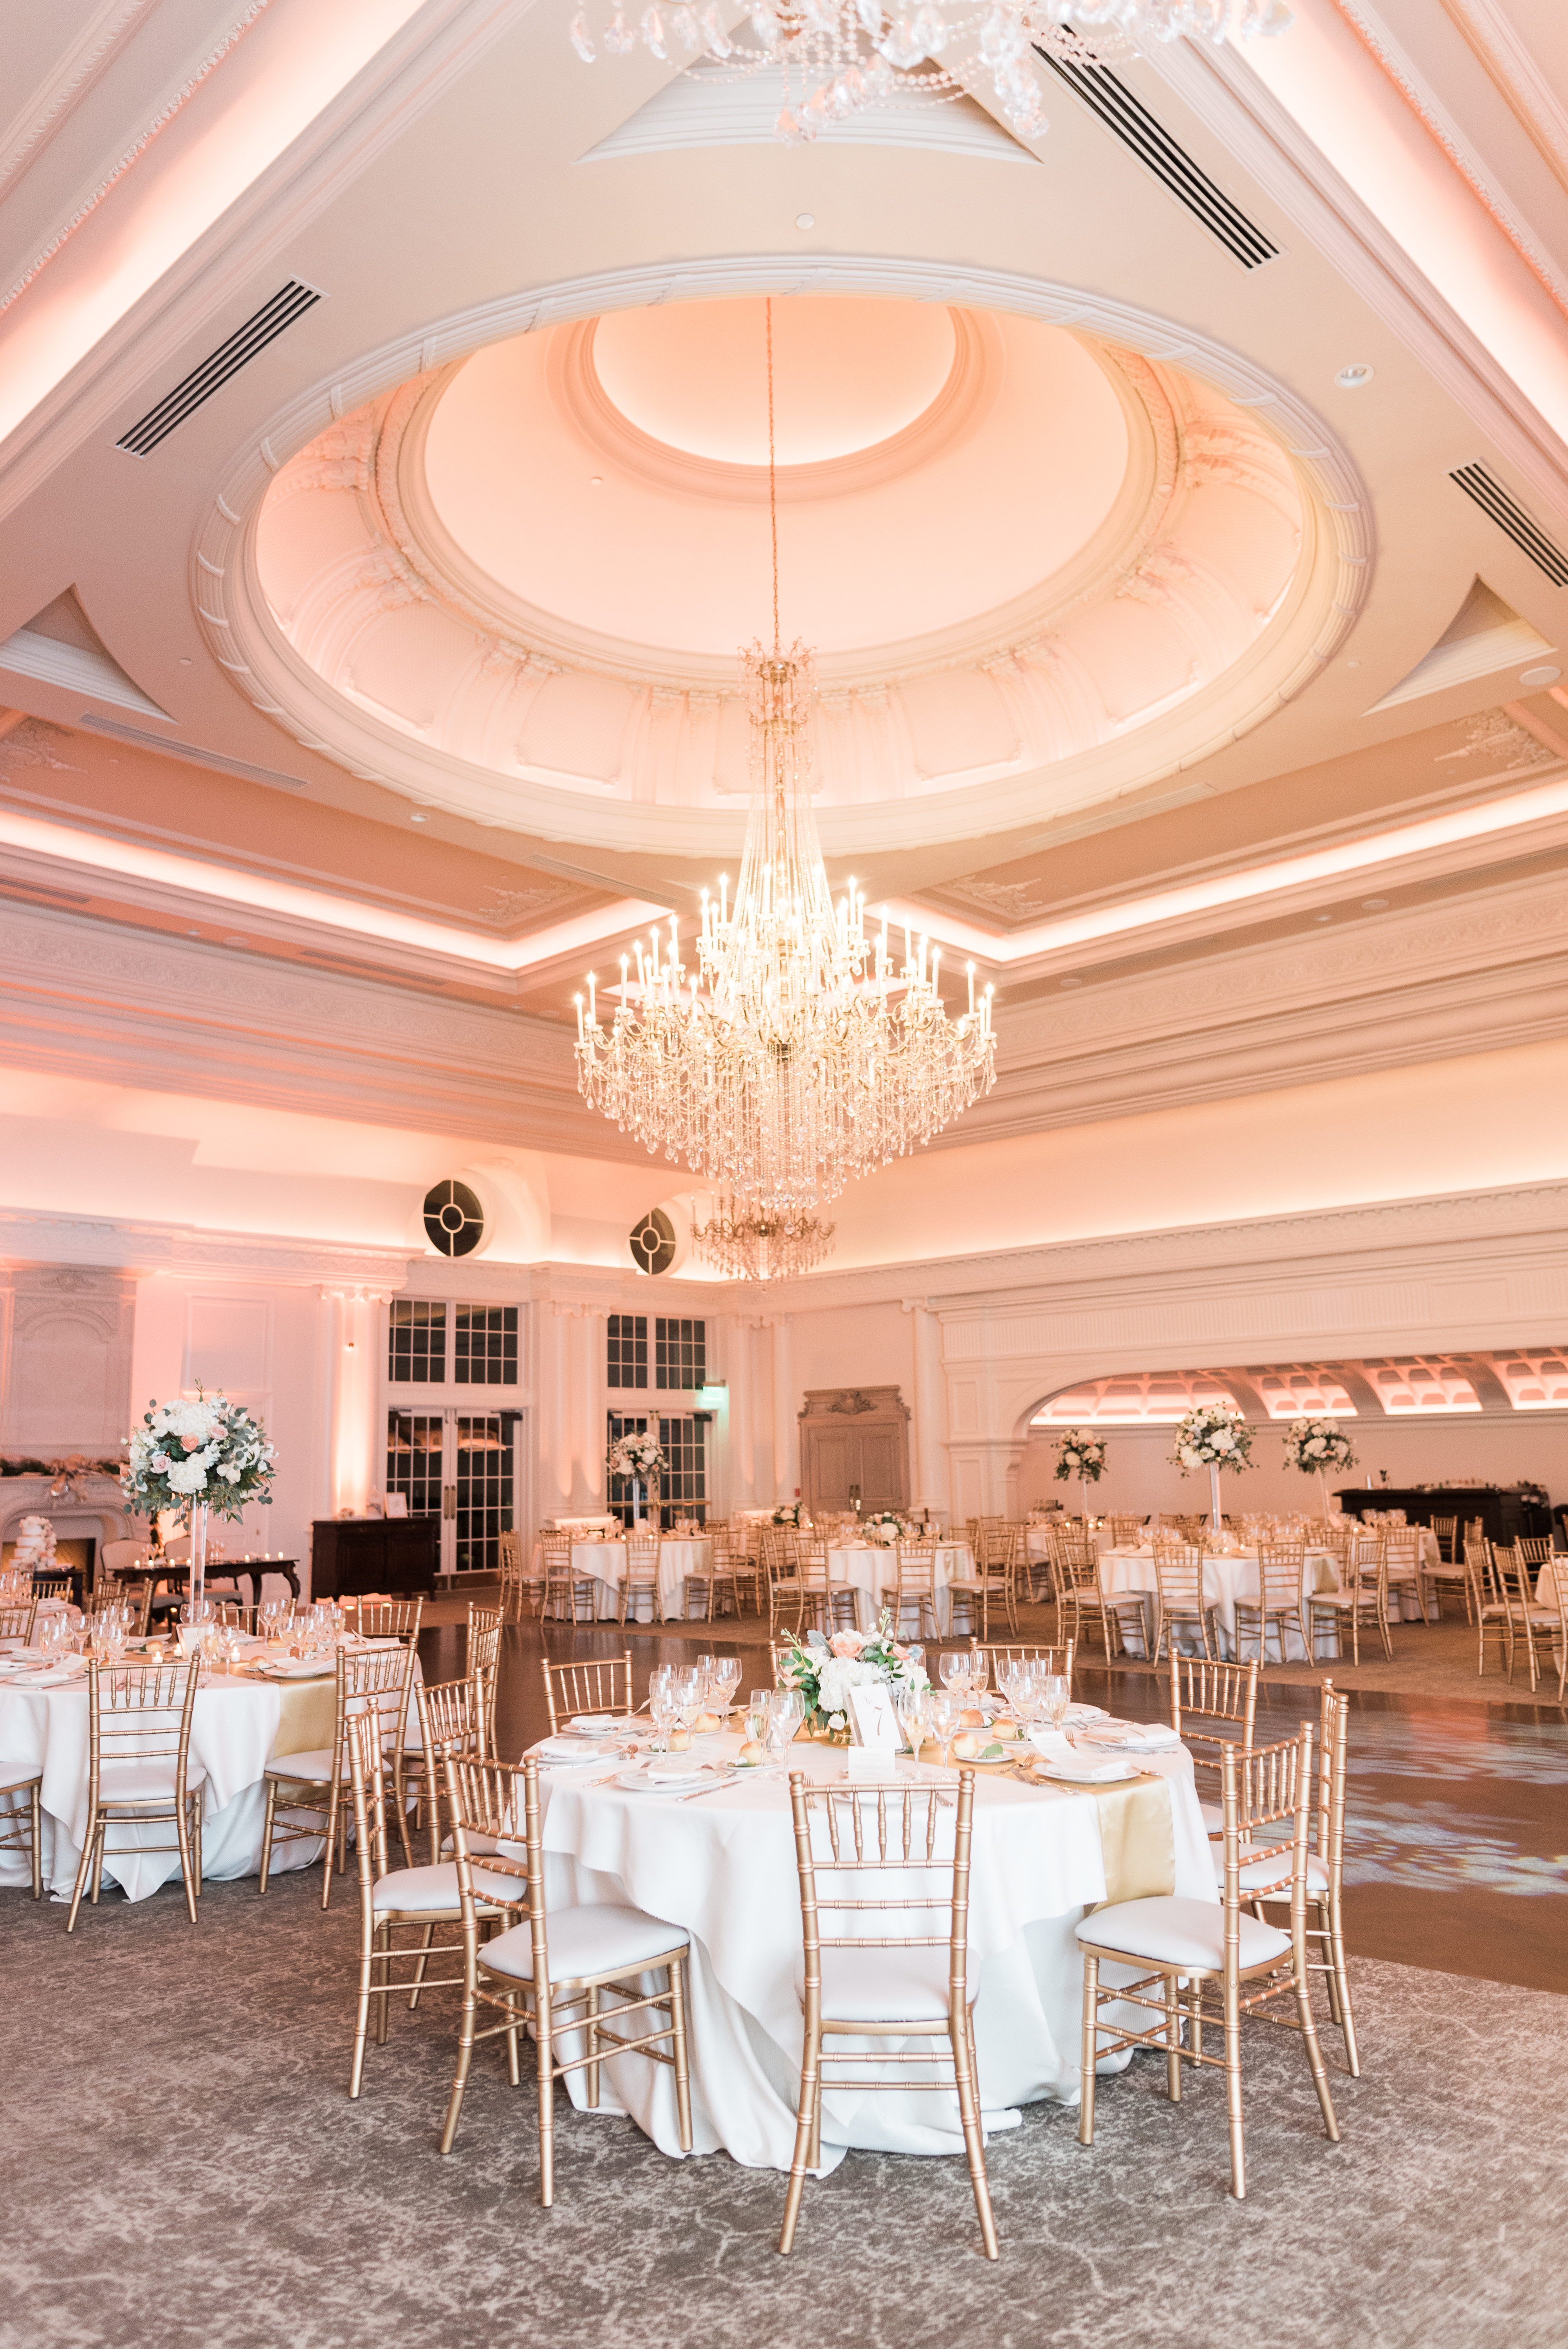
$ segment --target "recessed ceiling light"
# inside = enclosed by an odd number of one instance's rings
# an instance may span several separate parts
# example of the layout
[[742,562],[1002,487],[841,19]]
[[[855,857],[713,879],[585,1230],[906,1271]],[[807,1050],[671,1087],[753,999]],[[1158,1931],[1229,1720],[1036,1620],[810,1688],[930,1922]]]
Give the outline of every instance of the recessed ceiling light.
[[1082,985],[1082,979],[1076,977],[1065,977],[1060,979],[1059,984],[1063,988],[1076,988]]
[[1374,897],[1360,902],[1362,910],[1374,911],[1387,910],[1390,902],[1386,898]]
[[418,811],[410,812],[409,819],[411,823],[426,823],[430,819],[428,813]]
[[814,228],[815,224],[815,215],[809,212],[803,212],[796,215],[795,223],[798,230],[808,231]]
[[221,942],[227,947],[247,947],[250,942],[248,937],[239,935],[225,935]]
[[1557,683],[1562,675],[1561,667],[1552,665],[1543,665],[1532,667],[1521,673],[1519,681],[1521,686],[1532,690],[1547,688]]
[[191,937],[199,937],[203,935],[200,928],[193,927],[187,929],[185,934]]
[[1373,379],[1375,371],[1371,365],[1365,363],[1352,363],[1337,371],[1334,379],[1339,388],[1346,389],[1355,389],[1362,388]]
[[179,657],[179,665],[187,667],[192,665],[192,660],[190,657]]
[[1324,912],[1317,915],[1314,919],[1320,924],[1331,923],[1334,918],[1333,913]]
[[597,475],[590,477],[590,486],[597,488],[603,487],[603,477]]

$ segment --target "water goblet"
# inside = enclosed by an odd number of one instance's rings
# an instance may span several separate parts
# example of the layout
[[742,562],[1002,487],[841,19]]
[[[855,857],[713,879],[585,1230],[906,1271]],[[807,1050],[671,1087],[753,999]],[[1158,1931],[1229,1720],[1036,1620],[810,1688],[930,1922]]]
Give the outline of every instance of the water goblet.
[[987,1686],[990,1677],[990,1657],[985,1650],[977,1648],[971,1651],[969,1661],[969,1685],[971,1702],[978,1702]]
[[895,1683],[892,1694],[894,1711],[908,1741],[911,1757],[918,1762],[925,1736],[931,1693],[929,1688],[905,1683]]
[[950,1744],[959,1708],[950,1684],[948,1689],[932,1691],[929,1695],[927,1716],[930,1734],[939,1746],[939,1761],[950,1761]]
[[715,1700],[715,1709],[727,1720],[731,1711],[734,1695],[739,1684],[742,1668],[739,1657],[726,1656],[717,1658],[710,1685]]
[[967,1700],[971,1685],[971,1655],[967,1650],[956,1650],[942,1653],[940,1660],[941,1679],[956,1705],[961,1706]]
[[657,1753],[668,1753],[670,1733],[680,1718],[680,1706],[673,1668],[667,1668],[663,1674],[654,1674],[649,1692],[649,1710],[656,1733],[650,1749]]
[[760,1744],[764,1744],[767,1716],[774,1691],[754,1689],[749,1692],[744,1718],[744,1731],[747,1740]]
[[1049,1673],[1041,1676],[1036,1685],[1039,1698],[1039,1710],[1050,1728],[1058,1730],[1068,1708],[1071,1692],[1070,1680],[1066,1675]]
[[769,1749],[775,1758],[782,1760],[795,1737],[804,1716],[804,1699],[799,1688],[786,1688],[774,1691],[769,1708],[767,1739]]

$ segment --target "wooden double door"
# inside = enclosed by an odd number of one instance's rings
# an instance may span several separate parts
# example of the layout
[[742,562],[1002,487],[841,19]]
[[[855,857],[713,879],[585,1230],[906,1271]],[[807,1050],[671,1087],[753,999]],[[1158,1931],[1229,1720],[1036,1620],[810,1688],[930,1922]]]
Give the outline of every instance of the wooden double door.
[[897,1387],[808,1391],[799,1418],[803,1500],[809,1512],[852,1510],[858,1500],[861,1515],[886,1508],[901,1510],[907,1506],[909,1487],[909,1413]]

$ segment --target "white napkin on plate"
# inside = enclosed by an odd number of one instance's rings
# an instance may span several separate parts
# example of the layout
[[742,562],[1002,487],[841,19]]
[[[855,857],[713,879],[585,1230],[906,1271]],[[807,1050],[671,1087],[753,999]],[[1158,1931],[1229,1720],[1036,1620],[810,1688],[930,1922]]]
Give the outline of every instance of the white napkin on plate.
[[1043,1723],[1033,1727],[1029,1734],[1029,1744],[1039,1754],[1054,1760],[1072,1760],[1075,1751],[1065,1733],[1060,1729],[1054,1729]]
[[1124,1758],[1098,1759],[1078,1751],[1063,1759],[1054,1756],[1049,1757],[1052,1772],[1086,1785],[1113,1782],[1128,1775],[1128,1765]]
[[613,1732],[617,1725],[618,1717],[608,1714],[596,1713],[572,1717],[568,1725],[570,1730],[580,1734],[598,1735]]
[[593,1764],[602,1759],[602,1751],[580,1738],[555,1735],[544,1739],[532,1750],[535,1759],[551,1764]]
[[1104,1746],[1152,1752],[1175,1749],[1181,1742],[1169,1723],[1137,1723],[1127,1722],[1108,1722],[1084,1733],[1085,1742]]
[[637,1774],[648,1783],[653,1785],[674,1784],[691,1780],[701,1773],[711,1775],[713,1766],[690,1753],[677,1753],[648,1757]]

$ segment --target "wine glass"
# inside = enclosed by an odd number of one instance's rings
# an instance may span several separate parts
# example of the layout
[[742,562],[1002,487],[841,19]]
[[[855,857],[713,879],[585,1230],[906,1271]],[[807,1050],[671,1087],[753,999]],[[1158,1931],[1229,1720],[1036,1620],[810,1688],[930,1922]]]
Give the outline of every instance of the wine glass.
[[775,1691],[770,1689],[761,1690],[753,1689],[749,1693],[744,1717],[745,1735],[748,1740],[759,1744],[764,1744],[768,1712]]
[[690,1735],[705,1708],[707,1698],[707,1675],[698,1667],[678,1668],[675,1692],[680,1723]]
[[961,1706],[967,1701],[971,1686],[971,1656],[968,1651],[957,1650],[945,1652],[940,1657],[941,1679],[956,1707]]
[[929,1698],[928,1719],[930,1734],[940,1749],[944,1759],[948,1759],[959,1708],[950,1684],[947,1689],[931,1692]]
[[918,1762],[924,1741],[929,1712],[931,1692],[929,1688],[907,1683],[895,1683],[892,1694],[893,1706],[909,1743],[912,1758]]
[[670,1734],[682,1715],[674,1667],[664,1667],[651,1677],[649,1690],[649,1710],[656,1733],[650,1749],[657,1754],[670,1751]]
[[727,1721],[741,1675],[741,1661],[738,1657],[723,1656],[716,1658],[709,1686],[715,1700],[715,1709]]
[[978,1703],[986,1689],[990,1677],[991,1658],[983,1648],[971,1651],[969,1660],[969,1685],[971,1702]]
[[796,1687],[774,1690],[769,1705],[766,1733],[766,1745],[775,1760],[782,1760],[794,1738],[804,1716],[804,1702],[802,1693]]
[[1036,1684],[1040,1709],[1049,1728],[1058,1730],[1069,1706],[1071,1689],[1070,1679],[1064,1674],[1043,1673]]

